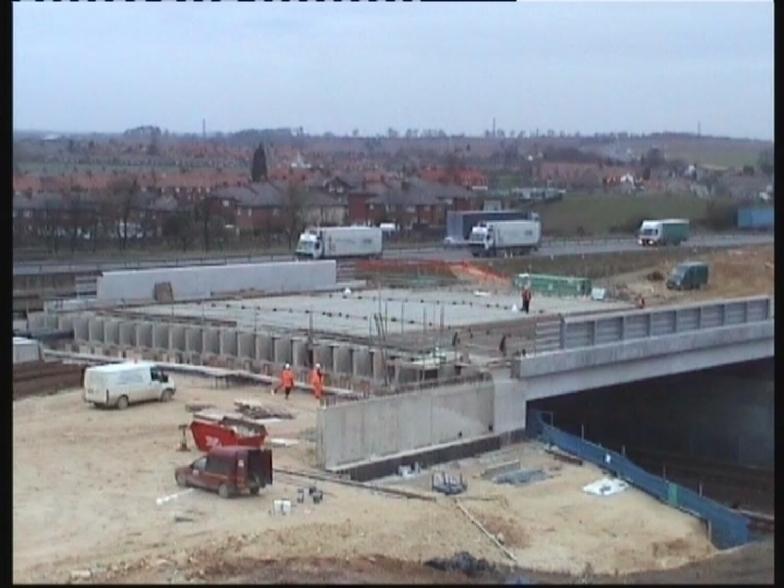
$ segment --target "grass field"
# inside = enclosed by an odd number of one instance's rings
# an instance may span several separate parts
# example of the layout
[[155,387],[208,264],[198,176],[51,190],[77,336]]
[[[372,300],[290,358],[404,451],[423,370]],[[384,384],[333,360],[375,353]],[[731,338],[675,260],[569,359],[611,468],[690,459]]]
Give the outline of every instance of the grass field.
[[[644,218],[686,218],[692,221],[692,225],[702,225],[707,221],[711,212],[710,201],[689,195],[659,195],[655,194],[635,195],[573,195],[556,202],[535,204],[532,208],[542,217],[542,234],[548,236],[605,235],[616,233],[630,233],[635,232]],[[717,201],[712,202],[729,207],[729,201]]]

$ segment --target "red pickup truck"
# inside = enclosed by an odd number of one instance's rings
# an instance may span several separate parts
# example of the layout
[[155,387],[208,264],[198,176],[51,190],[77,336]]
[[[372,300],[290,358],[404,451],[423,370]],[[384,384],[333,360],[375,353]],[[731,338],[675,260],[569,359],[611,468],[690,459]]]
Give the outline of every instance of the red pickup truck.
[[242,446],[219,446],[211,449],[207,455],[200,457],[188,466],[176,468],[175,479],[178,485],[183,487],[191,486],[217,492],[223,498],[228,498],[247,491],[255,496],[262,487],[272,484],[272,457],[271,450]]

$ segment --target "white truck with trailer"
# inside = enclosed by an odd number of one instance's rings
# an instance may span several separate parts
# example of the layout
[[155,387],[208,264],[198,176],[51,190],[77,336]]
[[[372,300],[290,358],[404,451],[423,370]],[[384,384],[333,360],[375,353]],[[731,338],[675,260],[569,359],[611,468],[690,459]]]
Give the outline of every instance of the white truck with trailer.
[[495,257],[501,255],[505,257],[528,253],[537,250],[541,241],[541,223],[537,216],[529,220],[489,221],[481,222],[472,229],[469,239],[469,247],[473,256]]
[[124,409],[133,403],[155,400],[165,402],[172,399],[176,391],[175,382],[155,364],[151,362],[123,362],[115,364],[111,364],[87,368],[84,375],[84,390],[83,395],[84,401],[96,405]]
[[356,226],[348,227],[333,227],[309,228],[301,234],[294,254],[299,258],[310,259],[369,258],[380,258],[383,250],[383,230],[378,227]]

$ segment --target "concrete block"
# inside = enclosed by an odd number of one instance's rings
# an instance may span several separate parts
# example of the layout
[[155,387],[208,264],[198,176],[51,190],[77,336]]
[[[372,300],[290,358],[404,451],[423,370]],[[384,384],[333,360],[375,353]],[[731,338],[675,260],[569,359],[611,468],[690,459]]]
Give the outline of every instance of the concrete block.
[[186,330],[185,337],[186,337],[185,344],[185,350],[192,353],[197,354],[201,353],[203,349],[203,330],[198,327],[191,327]]
[[238,333],[238,355],[240,358],[255,359],[255,342],[256,336],[252,333]]
[[111,345],[115,345],[119,344],[119,321],[115,319],[104,319],[104,337],[103,339],[104,343]]
[[280,364],[287,363],[291,363],[291,339],[287,337],[281,337],[275,339],[274,346],[274,362]]
[[185,338],[186,328],[184,325],[172,325],[170,328],[170,334],[169,349],[176,351],[186,351],[186,342]]
[[122,321],[119,326],[119,342],[120,346],[133,347],[137,346],[136,337],[136,323],[129,321]]
[[167,324],[156,323],[153,327],[152,336],[152,349],[169,350],[169,325]]
[[237,331],[233,329],[226,329],[221,331],[220,342],[220,355],[229,357],[233,357],[237,355]]
[[204,329],[203,352],[216,355],[220,353],[220,330],[213,328]]
[[88,321],[89,338],[87,339],[91,342],[103,342],[104,332],[103,319],[96,317],[91,317]]
[[148,349],[153,347],[153,324],[149,322],[141,322],[136,324],[136,347]]
[[77,341],[89,341],[89,323],[87,317],[74,317],[73,323],[74,339]]

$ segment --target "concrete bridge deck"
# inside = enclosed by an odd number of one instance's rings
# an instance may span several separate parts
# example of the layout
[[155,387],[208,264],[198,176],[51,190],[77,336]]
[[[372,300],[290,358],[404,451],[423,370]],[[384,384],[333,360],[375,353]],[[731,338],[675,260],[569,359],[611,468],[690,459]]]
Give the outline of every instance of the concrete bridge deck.
[[523,396],[526,401],[673,374],[700,370],[718,366],[774,357],[774,325],[773,300],[768,297],[755,297],[649,309],[562,318],[555,332],[547,333],[552,348],[536,355],[514,359],[512,373],[523,385]]

